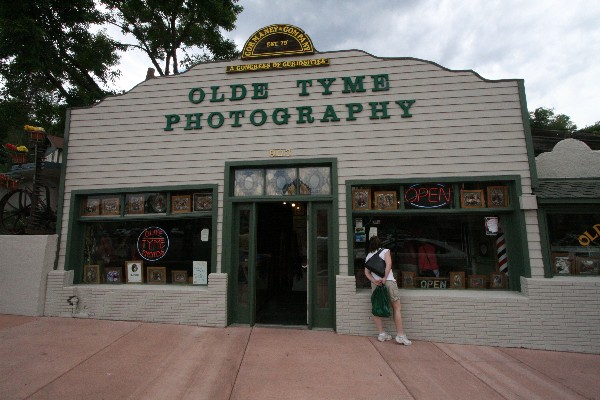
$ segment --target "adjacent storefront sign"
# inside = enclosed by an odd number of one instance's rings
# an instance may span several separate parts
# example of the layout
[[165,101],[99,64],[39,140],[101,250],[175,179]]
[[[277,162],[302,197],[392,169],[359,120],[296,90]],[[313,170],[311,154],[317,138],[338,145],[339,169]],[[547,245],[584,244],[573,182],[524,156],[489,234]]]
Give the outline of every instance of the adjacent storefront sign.
[[600,224],[596,224],[592,227],[595,232],[590,233],[591,229],[587,231],[586,231],[581,235],[578,237],[580,245],[584,246],[588,246],[593,242],[600,237]]

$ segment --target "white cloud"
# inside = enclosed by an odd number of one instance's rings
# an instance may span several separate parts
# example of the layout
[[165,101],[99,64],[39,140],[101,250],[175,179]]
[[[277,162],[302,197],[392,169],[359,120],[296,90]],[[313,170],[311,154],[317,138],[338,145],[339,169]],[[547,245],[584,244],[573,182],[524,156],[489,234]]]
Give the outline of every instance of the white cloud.
[[[580,128],[600,121],[600,114],[595,107],[600,101],[600,79],[598,72],[600,60],[600,3],[594,1],[572,0],[567,3],[556,0],[487,0],[463,0],[459,2],[447,0],[408,0],[400,1],[378,0],[241,0],[244,11],[240,14],[234,31],[224,33],[241,48],[252,33],[265,26],[278,23],[287,23],[298,26],[308,34],[319,51],[359,49],[381,57],[413,57],[431,61],[451,69],[472,69],[486,79],[524,79],[529,109],[533,110],[541,106],[554,108],[556,112],[568,115]],[[144,79],[147,68],[153,66],[145,56],[138,54],[122,59],[123,78],[119,81],[122,89],[129,89]]]

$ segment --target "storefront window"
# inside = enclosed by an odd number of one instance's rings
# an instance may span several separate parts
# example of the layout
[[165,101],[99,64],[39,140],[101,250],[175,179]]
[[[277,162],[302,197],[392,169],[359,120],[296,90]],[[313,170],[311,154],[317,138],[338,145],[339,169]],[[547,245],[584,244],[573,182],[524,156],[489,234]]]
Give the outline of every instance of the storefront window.
[[309,167],[297,168],[259,169],[239,169],[234,171],[234,182],[233,193],[235,197],[262,196],[321,195],[331,195],[331,167]]
[[213,190],[200,189],[196,190],[178,190],[158,192],[141,192],[96,194],[79,196],[83,267],[76,276],[79,283],[111,284],[118,283],[155,284],[207,284],[207,277],[211,267],[211,259],[213,196]]
[[206,271],[210,271],[211,249],[211,218],[195,218],[189,219],[154,221],[139,221],[89,222],[85,224],[84,261],[83,283],[101,283],[192,284],[202,271],[194,266],[206,266]]
[[234,178],[235,179],[234,194],[236,196],[259,196],[264,195],[264,170],[260,169],[244,169],[240,170],[236,170]]
[[296,181],[297,177],[295,168],[283,168],[279,169],[266,169],[266,194],[270,196],[279,195],[283,196],[288,195],[293,195],[297,194],[297,183]]
[[370,284],[364,274],[364,263],[368,245],[368,236],[377,235],[381,239],[384,247],[390,249],[393,263],[393,271],[399,286],[406,288],[440,289],[461,288],[476,288],[480,289],[493,288],[506,288],[506,276],[498,270],[495,242],[496,236],[487,236],[483,216],[447,216],[388,216],[355,218],[354,269],[358,287],[369,288]]
[[547,214],[548,229],[553,275],[578,275],[587,276],[600,275],[600,214],[594,213],[562,214]]

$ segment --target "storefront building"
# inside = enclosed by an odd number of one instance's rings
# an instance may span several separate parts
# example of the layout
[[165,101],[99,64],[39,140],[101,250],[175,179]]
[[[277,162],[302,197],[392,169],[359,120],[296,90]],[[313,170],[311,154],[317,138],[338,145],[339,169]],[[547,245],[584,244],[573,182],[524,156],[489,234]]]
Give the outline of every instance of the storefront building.
[[[401,290],[406,331],[414,339],[559,349],[566,337],[553,341],[543,326],[538,294],[547,292],[536,199],[533,192],[537,182],[523,80],[486,80],[472,71],[452,71],[431,62],[412,58],[381,58],[356,50],[317,53],[307,33],[290,25],[273,25],[257,31],[245,44],[240,60],[201,64],[180,75],[147,80],[123,95],[111,97],[92,107],[70,110],[66,139],[58,264],[49,277],[45,314],[111,319],[167,322],[213,326],[268,324],[333,329],[342,334],[372,335],[376,329],[370,318],[370,290],[362,272],[367,238],[376,233],[393,252],[394,270]],[[585,352],[597,344],[580,345]]]

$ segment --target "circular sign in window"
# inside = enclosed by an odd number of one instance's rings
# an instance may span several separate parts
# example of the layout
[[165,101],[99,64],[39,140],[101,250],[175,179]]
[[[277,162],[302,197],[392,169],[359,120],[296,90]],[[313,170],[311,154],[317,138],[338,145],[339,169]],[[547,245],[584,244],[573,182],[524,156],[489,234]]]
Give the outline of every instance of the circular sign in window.
[[138,237],[137,248],[139,255],[144,259],[148,261],[157,261],[165,256],[169,247],[169,238],[167,232],[163,229],[159,227],[149,227],[144,229]]

